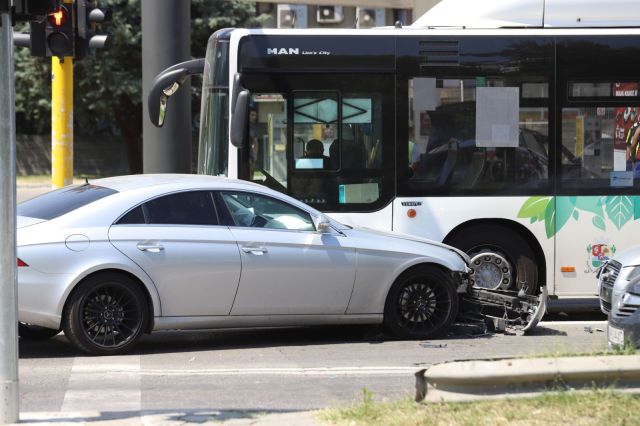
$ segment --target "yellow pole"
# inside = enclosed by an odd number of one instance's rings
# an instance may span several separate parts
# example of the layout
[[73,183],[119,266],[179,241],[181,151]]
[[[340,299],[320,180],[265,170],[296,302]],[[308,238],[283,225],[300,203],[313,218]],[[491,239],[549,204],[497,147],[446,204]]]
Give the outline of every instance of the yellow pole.
[[71,184],[73,179],[73,59],[65,56],[62,62],[58,57],[52,56],[52,105],[51,109],[52,129],[52,188],[59,188]]

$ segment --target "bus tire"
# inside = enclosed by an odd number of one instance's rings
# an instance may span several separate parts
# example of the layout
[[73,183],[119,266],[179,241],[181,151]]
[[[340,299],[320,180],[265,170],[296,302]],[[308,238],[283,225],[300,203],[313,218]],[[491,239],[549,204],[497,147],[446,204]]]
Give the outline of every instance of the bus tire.
[[470,256],[472,272],[470,278],[474,287],[518,291],[524,288],[526,294],[537,294],[539,285],[538,280],[539,273],[534,252],[531,246],[521,234],[505,226],[487,224],[470,227],[450,238],[446,243],[462,250]]
[[439,337],[447,332],[450,325],[457,316],[459,299],[454,282],[450,274],[435,266],[425,265],[410,269],[399,276],[391,287],[386,300],[384,312],[384,328],[395,337],[406,339],[423,339]]

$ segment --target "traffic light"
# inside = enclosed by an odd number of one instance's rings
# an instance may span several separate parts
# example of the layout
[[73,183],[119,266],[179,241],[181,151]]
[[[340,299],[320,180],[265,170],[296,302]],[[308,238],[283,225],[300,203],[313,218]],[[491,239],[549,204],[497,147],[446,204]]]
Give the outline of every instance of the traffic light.
[[110,10],[103,8],[99,8],[94,0],[75,0],[76,14],[76,32],[75,45],[76,59],[82,59],[91,51],[88,49],[107,48],[110,46],[111,36],[107,34],[97,34],[98,28],[101,24],[110,22],[111,18]]
[[31,32],[31,52],[33,56],[39,56],[46,57],[57,56],[61,58],[68,56],[73,56],[74,51],[73,10],[70,4],[61,4],[59,8],[54,13],[50,14],[41,22],[30,22]]

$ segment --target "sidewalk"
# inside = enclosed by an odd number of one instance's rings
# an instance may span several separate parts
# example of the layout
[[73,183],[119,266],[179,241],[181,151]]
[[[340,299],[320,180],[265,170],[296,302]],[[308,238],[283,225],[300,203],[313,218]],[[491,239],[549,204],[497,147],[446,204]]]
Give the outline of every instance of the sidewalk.
[[36,426],[51,425],[59,426],[68,424],[78,426],[86,423],[100,425],[158,425],[167,426],[182,425],[190,423],[201,424],[210,424],[236,426],[276,426],[285,425],[308,426],[317,426],[321,424],[314,416],[314,412],[310,411],[278,413],[266,413],[247,411],[230,411],[199,410],[195,411],[174,411],[160,412],[156,411],[126,412],[63,412],[50,413],[46,412],[28,413],[21,413],[19,425],[32,425]]

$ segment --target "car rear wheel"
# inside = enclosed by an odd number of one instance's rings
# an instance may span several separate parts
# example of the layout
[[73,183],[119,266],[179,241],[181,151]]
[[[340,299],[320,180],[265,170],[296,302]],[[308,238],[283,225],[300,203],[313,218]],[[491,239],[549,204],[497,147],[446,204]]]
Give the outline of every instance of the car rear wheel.
[[454,282],[451,276],[443,270],[433,266],[421,266],[410,270],[402,274],[392,286],[386,300],[384,315],[384,324],[386,329],[396,337],[422,339],[438,337],[446,333],[457,314],[459,301]]
[[123,353],[130,349],[139,339],[146,328],[148,317],[148,309],[144,295],[136,282],[127,276],[114,273],[107,273],[93,276],[80,284],[70,297],[64,317],[63,330],[70,341],[80,349],[91,354],[100,355],[110,355]]
[[53,337],[58,334],[62,330],[58,329],[52,329],[34,325],[20,322],[18,324],[18,333],[19,337],[28,340],[46,340]]

